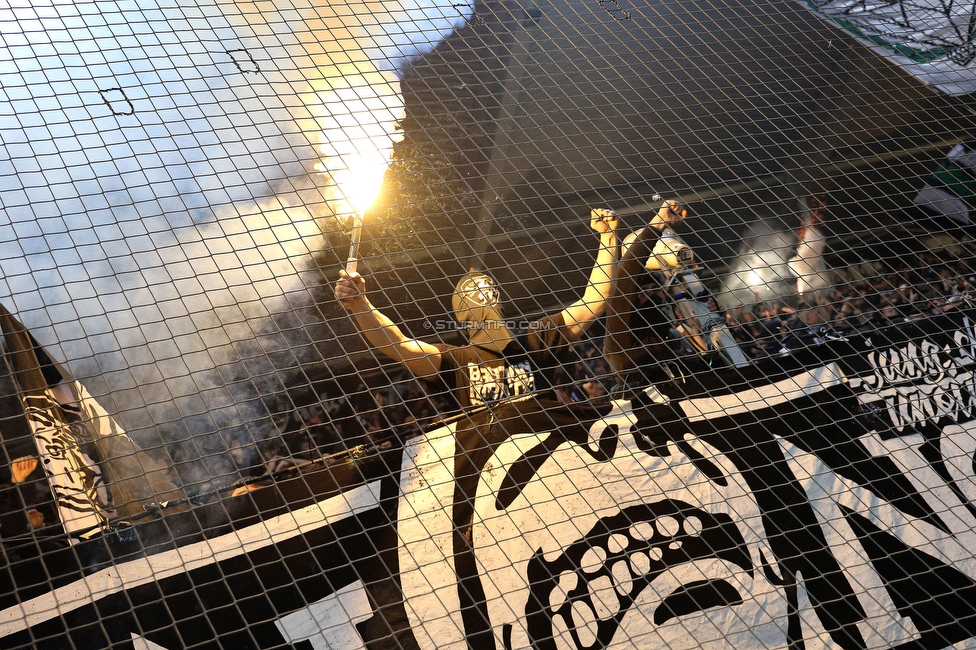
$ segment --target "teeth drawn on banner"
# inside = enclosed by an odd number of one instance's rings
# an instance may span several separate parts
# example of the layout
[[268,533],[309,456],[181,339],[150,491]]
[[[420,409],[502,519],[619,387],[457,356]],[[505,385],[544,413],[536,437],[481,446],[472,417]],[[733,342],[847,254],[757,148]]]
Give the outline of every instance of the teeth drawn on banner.
[[[655,451],[641,443],[630,402],[616,402],[613,411],[589,426],[577,424],[575,432],[518,433],[497,444],[479,475],[471,525],[471,548],[491,625],[490,633],[497,648],[549,647],[555,635],[572,647],[599,647],[627,641],[682,648],[694,639],[758,640],[767,647],[786,643],[790,605],[783,579],[765,560],[773,556],[763,529],[760,510],[740,473],[720,452],[690,435]],[[408,569],[416,563],[417,544],[400,545],[402,580],[409,612],[456,610],[460,582],[470,591],[475,580],[462,572],[463,555],[457,562],[457,574],[443,565],[455,563],[452,549],[441,543],[428,543],[424,549],[424,581]],[[445,612],[432,620],[415,614],[411,621],[422,647],[463,647],[465,638],[472,638],[472,623]],[[418,468],[402,475],[408,487],[413,476],[434,474],[438,479],[429,489],[442,492],[447,484],[444,444],[418,444],[410,466]],[[423,512],[414,505],[399,523],[401,534],[414,539],[413,529],[427,531],[430,540],[450,538],[451,522],[428,501]],[[516,426],[529,428],[547,416],[522,412]],[[416,492],[407,491],[402,505],[419,502]],[[484,456],[487,450],[468,450],[458,457]],[[460,430],[459,440],[472,432]]]
[[[735,467],[715,449],[689,436],[684,442],[702,458],[699,462],[672,440],[660,456],[639,449],[623,414],[614,454],[599,460],[573,444],[559,447],[507,507],[498,510],[495,497],[503,488],[504,472],[483,474],[475,506],[474,545],[497,642],[508,647],[526,647],[556,636],[570,647],[604,646],[629,641],[678,648],[694,639],[723,638],[731,646],[749,639],[770,647],[786,642],[789,604],[781,585],[770,583],[764,558],[771,555],[760,520],[759,508]],[[540,439],[530,436],[502,444],[489,463],[511,473],[532,454]],[[724,486],[708,477],[700,468],[703,461],[720,469]],[[613,417],[596,425],[606,428]]]

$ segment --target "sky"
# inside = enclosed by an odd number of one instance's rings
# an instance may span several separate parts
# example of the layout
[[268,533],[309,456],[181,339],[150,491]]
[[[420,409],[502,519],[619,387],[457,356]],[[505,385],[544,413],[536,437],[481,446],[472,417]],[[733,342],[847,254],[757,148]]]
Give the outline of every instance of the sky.
[[412,58],[430,49],[465,21],[471,9],[448,0],[323,4],[300,1],[268,3],[158,0],[90,1],[0,0],[0,301],[129,429],[151,429],[160,423],[224,411],[226,421],[246,420],[247,384],[260,383],[260,376],[228,379],[226,369],[262,352],[258,334],[268,328],[269,316],[302,294],[309,252],[321,244],[322,228],[338,228],[355,208],[359,184],[378,186],[392,142],[393,124],[403,111],[398,79]]

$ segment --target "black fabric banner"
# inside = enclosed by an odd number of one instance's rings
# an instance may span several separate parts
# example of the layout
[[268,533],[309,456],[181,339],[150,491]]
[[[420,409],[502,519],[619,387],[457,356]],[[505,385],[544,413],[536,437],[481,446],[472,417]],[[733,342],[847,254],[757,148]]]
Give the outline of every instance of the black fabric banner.
[[368,450],[249,494],[176,512],[162,508],[152,520],[114,528],[70,546],[62,537],[4,539],[0,587],[0,646],[7,648],[559,648],[962,647],[976,636],[976,316],[964,312],[825,343],[742,369],[710,372],[655,386],[629,401],[568,405],[528,397],[476,412],[391,450]]

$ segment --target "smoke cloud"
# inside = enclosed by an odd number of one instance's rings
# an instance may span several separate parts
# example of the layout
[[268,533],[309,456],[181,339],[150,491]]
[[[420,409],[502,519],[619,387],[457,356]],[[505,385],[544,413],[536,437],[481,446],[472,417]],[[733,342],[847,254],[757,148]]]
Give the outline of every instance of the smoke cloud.
[[311,250],[321,245],[317,219],[331,214],[344,189],[336,183],[355,154],[383,155],[392,145],[392,126],[402,108],[397,78],[410,60],[435,46],[471,13],[450,3],[275,3],[274,8],[247,2],[144,0],[110,2],[15,0],[0,10],[0,232],[0,299],[144,447],[170,446],[194,468],[186,480],[203,482],[226,473],[228,440],[265,437],[272,429],[265,402],[279,388],[283,362],[269,353],[282,338],[271,316],[304,300],[303,272]]

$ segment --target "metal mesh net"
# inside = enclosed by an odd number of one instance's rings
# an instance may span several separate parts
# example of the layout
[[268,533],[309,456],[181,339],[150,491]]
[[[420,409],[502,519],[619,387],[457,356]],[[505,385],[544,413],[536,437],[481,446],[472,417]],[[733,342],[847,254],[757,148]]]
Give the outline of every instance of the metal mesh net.
[[432,648],[969,647],[976,636],[976,382],[976,239],[974,3],[516,1],[362,3],[3,0],[0,6],[0,631],[2,648]]

